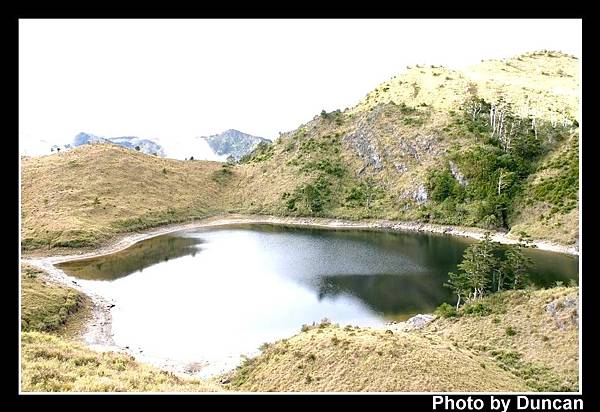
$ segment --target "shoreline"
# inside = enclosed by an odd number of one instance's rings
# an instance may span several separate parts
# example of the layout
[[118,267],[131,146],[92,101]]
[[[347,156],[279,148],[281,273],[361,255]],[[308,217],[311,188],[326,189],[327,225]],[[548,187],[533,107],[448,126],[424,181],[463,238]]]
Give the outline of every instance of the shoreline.
[[[247,224],[270,224],[297,227],[340,229],[376,229],[397,232],[406,232],[429,233],[454,236],[478,240],[482,239],[487,230],[478,228],[414,222],[405,222],[386,220],[363,220],[355,221],[342,219],[310,217],[284,217],[265,215],[252,215],[232,214],[213,216],[187,223],[181,223],[161,226],[143,231],[126,233],[119,236],[114,240],[105,245],[93,250],[79,253],[49,256],[39,256],[35,255],[30,257],[22,256],[22,260],[42,260],[54,264],[83,259],[103,256],[121,251],[141,241],[158,236],[180,231],[202,228]],[[575,256],[579,256],[579,248],[574,246],[567,246],[544,240],[534,240],[533,245],[540,250]],[[491,231],[493,240],[502,244],[515,244],[519,242],[504,233]]]
[[[232,215],[226,216],[214,216],[188,223],[168,225],[140,232],[127,234],[105,246],[92,251],[76,254],[35,257],[22,256],[21,261],[43,270],[50,279],[58,283],[78,290],[89,296],[93,303],[92,318],[81,337],[84,343],[92,349],[102,351],[112,350],[129,354],[135,357],[137,361],[152,364],[164,370],[169,370],[190,377],[198,376],[181,370],[181,366],[170,359],[164,359],[157,363],[146,357],[141,352],[128,347],[120,347],[114,343],[111,332],[112,320],[110,309],[119,303],[110,301],[78,283],[78,279],[68,275],[54,265],[61,263],[103,256],[121,251],[137,243],[154,237],[185,230],[246,224],[269,224],[297,227],[335,229],[382,230],[396,232],[407,232],[430,233],[476,239],[481,239],[486,231],[481,229],[409,222],[398,222],[386,220],[360,221],[326,218],[285,217],[250,215]],[[537,241],[533,243],[541,250],[579,256],[579,249],[544,241]],[[518,242],[502,233],[492,232],[494,241],[505,244],[513,244]]]

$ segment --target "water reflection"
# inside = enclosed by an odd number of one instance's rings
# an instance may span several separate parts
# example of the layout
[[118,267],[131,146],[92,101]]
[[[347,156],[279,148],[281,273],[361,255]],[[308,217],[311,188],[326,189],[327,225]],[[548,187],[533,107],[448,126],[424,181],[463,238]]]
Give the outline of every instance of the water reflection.
[[203,242],[200,238],[166,235],[149,239],[134,245],[122,251],[105,256],[68,262],[56,265],[69,274],[82,279],[101,280],[114,280],[145,269],[156,264],[188,255],[195,256],[200,249],[197,245]]

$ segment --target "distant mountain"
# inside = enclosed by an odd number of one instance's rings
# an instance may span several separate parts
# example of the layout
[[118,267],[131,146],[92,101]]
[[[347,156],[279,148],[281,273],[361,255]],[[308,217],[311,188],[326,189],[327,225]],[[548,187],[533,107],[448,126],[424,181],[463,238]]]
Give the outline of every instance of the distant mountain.
[[207,141],[210,147],[217,155],[229,157],[230,156],[236,161],[253,150],[259,143],[264,142],[271,143],[271,140],[261,137],[251,135],[233,129],[229,129],[219,134],[213,135],[206,137],[200,137]]
[[[141,152],[149,154],[155,154],[164,158],[165,154],[163,147],[159,144],[151,140],[137,137],[123,137],[105,138],[82,132],[75,137],[71,146],[74,147],[85,144],[106,143],[115,144],[134,150],[138,147]],[[65,145],[67,149],[69,145]]]
[[54,146],[52,152],[58,147],[62,150],[86,144],[95,144],[102,143],[119,145],[133,150],[137,147],[144,153],[184,160],[192,157],[197,160],[225,161],[230,157],[237,161],[243,156],[251,152],[261,142],[271,143],[270,140],[241,132],[237,130],[230,129],[222,133],[210,136],[203,136],[191,138],[147,139],[136,137],[102,137],[82,132],[75,136],[72,143],[63,146]]

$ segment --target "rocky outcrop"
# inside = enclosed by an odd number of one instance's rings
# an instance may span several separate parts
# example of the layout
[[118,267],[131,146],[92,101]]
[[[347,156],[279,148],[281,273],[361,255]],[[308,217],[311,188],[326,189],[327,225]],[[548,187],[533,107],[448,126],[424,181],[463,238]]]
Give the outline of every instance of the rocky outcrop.
[[436,319],[436,315],[426,314],[418,314],[414,316],[403,322],[391,322],[386,326],[393,330],[407,332],[421,329]]
[[383,167],[381,157],[373,142],[376,141],[373,130],[367,124],[361,124],[354,133],[349,134],[343,137],[343,141],[353,147],[357,154],[363,160],[363,167],[359,172],[359,176],[366,168],[370,167],[379,172]]
[[578,328],[579,318],[579,312],[578,295],[573,296],[569,296],[559,299],[557,299],[549,303],[545,307],[545,311],[554,321],[559,330],[563,331],[570,327],[574,327]]

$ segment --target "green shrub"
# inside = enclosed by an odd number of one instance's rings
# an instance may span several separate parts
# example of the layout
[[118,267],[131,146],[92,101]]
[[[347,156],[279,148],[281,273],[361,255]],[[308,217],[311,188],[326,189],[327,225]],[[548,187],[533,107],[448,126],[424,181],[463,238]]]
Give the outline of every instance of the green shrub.
[[462,309],[462,313],[475,316],[486,316],[492,313],[492,311],[488,304],[480,301],[476,301],[474,302],[470,302],[464,305]]
[[458,313],[455,307],[447,303],[442,303],[441,305],[437,307],[435,311],[435,315],[436,315],[443,318],[448,318],[457,317]]

